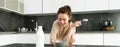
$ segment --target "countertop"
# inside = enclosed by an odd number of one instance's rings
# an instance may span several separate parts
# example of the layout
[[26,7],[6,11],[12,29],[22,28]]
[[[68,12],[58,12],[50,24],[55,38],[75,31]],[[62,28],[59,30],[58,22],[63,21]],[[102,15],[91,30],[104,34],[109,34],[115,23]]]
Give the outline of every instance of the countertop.
[[[9,44],[11,45],[1,46],[2,47],[36,47],[35,44]],[[110,46],[98,45],[73,45],[73,47],[120,47],[120,46]],[[53,47],[49,44],[45,44],[45,47]],[[70,47],[72,47],[71,45]]]
[[[0,32],[0,35],[4,35],[13,34],[35,34],[36,32],[35,31],[31,32],[23,32],[11,31],[7,31],[5,32]],[[76,34],[83,33],[120,33],[120,32],[114,31],[78,31],[80,32],[76,32]],[[51,34],[47,31],[44,31],[46,35],[47,34]],[[46,34],[46,32],[47,32],[47,33]]]

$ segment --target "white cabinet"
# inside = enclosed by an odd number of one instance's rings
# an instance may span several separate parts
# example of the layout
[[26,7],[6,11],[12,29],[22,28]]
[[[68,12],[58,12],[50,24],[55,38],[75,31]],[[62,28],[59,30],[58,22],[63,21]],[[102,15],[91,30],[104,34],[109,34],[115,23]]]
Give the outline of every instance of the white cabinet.
[[24,7],[23,9],[24,5],[23,0],[0,0],[0,8],[7,10],[9,10],[7,12],[11,11],[10,12],[12,11],[15,12],[19,13],[23,13]]
[[[103,45],[103,33],[77,33],[73,36],[75,36],[75,40],[74,44],[77,45]],[[45,44],[50,44],[50,34],[45,34],[45,39],[44,37],[45,41],[44,39]]]
[[109,0],[85,0],[85,11],[90,11],[103,10],[108,10],[108,4],[109,6],[108,1]]
[[18,12],[23,13],[24,13],[24,0],[18,0]]
[[36,34],[31,34],[27,33],[29,34],[25,33],[27,34],[16,34],[16,41],[17,39],[16,43],[29,43],[27,44],[31,43],[29,44],[35,44],[37,40],[36,38]]
[[4,7],[4,0],[0,0],[0,7]]
[[43,13],[57,13],[58,9],[63,6],[65,5],[69,5],[71,8],[73,13],[74,12],[79,12],[84,11],[84,0],[63,0],[65,1],[61,0],[43,0]]
[[84,6],[85,8],[84,4],[84,0],[66,0],[62,1],[63,3],[63,5],[69,5],[71,8],[72,12],[79,12],[84,11]]
[[64,0],[43,0],[43,13],[57,13],[58,9],[62,6],[62,1]]
[[109,9],[111,10],[116,9],[120,9],[119,3],[120,5],[120,0],[109,0]]
[[46,44],[50,44],[50,34],[45,34],[44,37],[44,43]]
[[5,4],[6,2],[5,7],[6,8],[7,8],[14,11],[18,11],[18,0],[5,0]]
[[75,43],[73,44],[82,45],[103,45],[103,33],[77,33],[79,34],[75,34]]
[[115,46],[120,46],[120,33],[104,33],[104,45],[108,45]]
[[0,35],[0,46],[12,44],[16,42],[16,35],[14,34],[8,34],[6,35]]
[[38,14],[42,13],[42,0],[24,0],[24,13],[27,14],[37,14],[40,13]]

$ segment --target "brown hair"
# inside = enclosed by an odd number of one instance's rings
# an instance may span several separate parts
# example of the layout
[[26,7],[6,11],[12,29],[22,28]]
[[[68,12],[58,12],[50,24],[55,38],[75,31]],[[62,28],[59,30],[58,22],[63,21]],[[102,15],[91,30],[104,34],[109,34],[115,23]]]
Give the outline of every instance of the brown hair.
[[64,6],[59,8],[59,11],[58,9],[57,15],[61,13],[66,13],[70,19],[69,22],[72,20],[72,15],[70,6],[66,5]]

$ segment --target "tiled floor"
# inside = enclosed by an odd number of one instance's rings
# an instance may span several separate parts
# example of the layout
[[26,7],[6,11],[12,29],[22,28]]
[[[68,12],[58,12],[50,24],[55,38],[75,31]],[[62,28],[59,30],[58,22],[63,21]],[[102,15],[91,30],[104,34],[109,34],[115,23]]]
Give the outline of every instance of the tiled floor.
[[[0,46],[3,47],[36,47],[35,44],[10,44],[12,45]],[[95,45],[75,45],[75,47],[120,47],[120,46],[103,46],[99,45],[101,46]],[[51,47],[50,44],[45,44],[45,47]]]

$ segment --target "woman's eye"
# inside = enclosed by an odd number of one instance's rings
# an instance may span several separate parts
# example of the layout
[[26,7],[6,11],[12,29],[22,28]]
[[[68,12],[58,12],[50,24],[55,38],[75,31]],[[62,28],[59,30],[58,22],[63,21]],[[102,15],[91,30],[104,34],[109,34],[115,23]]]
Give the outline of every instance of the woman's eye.
[[65,21],[66,21],[66,19],[62,19]]
[[61,19],[58,20],[61,21]]

